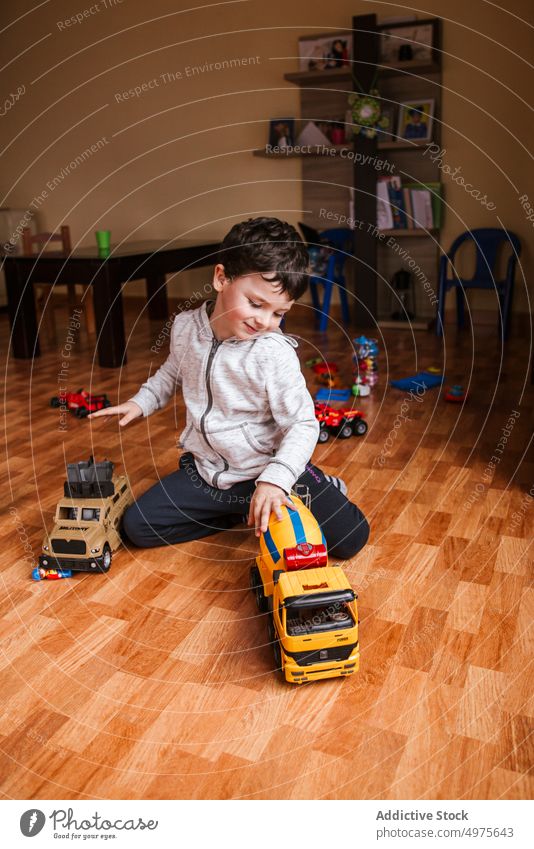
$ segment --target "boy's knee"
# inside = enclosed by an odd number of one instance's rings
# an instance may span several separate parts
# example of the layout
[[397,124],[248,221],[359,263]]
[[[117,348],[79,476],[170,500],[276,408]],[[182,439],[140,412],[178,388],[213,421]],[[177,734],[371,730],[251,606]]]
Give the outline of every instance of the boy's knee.
[[369,525],[364,516],[360,514],[358,521],[352,529],[345,534],[342,539],[331,547],[330,551],[331,555],[341,559],[348,559],[356,555],[366,544],[369,538],[370,530]]
[[146,538],[147,523],[137,503],[133,503],[126,511],[123,517],[122,528],[124,533],[132,544],[138,547],[146,547],[147,543]]

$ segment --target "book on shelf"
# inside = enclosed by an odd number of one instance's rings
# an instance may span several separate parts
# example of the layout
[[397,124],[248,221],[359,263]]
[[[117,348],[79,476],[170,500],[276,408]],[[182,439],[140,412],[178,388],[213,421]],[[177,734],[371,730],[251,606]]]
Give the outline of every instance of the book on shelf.
[[416,182],[402,184],[401,179],[398,175],[381,176],[377,182],[377,226],[379,230],[400,229],[429,229],[440,228],[442,221],[442,188],[439,182],[420,183]]
[[413,225],[414,229],[432,229],[434,225],[433,220],[433,216],[431,200],[431,195],[429,191],[425,189],[410,189],[412,203],[413,215]]
[[384,179],[380,179],[377,183],[377,226],[379,230],[384,230],[393,229],[393,215],[388,190],[387,184]]
[[441,183],[437,181],[430,181],[428,182],[412,182],[404,184],[404,188],[414,191],[427,190],[430,195],[432,209],[433,227],[438,229],[442,226],[443,212],[443,187]]
[[392,211],[394,229],[406,229],[407,225],[401,181],[399,176],[387,177],[387,184],[389,199]]

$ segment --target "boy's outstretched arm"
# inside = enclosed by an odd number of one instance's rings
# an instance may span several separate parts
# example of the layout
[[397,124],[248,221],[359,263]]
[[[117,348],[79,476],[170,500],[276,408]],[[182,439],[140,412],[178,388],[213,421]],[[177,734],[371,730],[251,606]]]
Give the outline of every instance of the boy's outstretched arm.
[[182,323],[184,319],[184,313],[174,319],[171,334],[169,356],[157,371],[140,388],[134,396],[122,404],[106,408],[92,414],[87,418],[93,418],[118,414],[123,416],[119,421],[120,426],[124,426],[137,417],[150,415],[157,410],[165,406],[176,390],[177,386],[181,384],[181,363],[183,354],[181,342]]

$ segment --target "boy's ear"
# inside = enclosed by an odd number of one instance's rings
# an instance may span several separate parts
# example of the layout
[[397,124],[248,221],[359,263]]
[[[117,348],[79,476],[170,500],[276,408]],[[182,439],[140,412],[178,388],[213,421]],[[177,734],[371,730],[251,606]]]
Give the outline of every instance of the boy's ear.
[[226,280],[225,270],[223,265],[219,263],[215,266],[214,270],[214,274],[212,284],[214,289],[218,292],[222,291],[224,284]]

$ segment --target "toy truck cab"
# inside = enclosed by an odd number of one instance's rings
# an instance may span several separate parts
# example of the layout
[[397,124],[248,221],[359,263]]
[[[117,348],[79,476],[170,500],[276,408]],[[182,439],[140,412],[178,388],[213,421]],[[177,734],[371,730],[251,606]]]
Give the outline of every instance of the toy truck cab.
[[324,678],[349,675],[357,671],[359,662],[358,623],[355,594],[341,568],[337,567],[321,567],[300,572],[281,574],[274,588],[272,619],[270,630],[276,666],[281,669],[287,682],[301,683]]
[[314,517],[298,498],[291,496],[297,511],[282,508],[283,516],[282,522],[271,517],[268,530],[260,540],[260,553],[251,569],[251,583],[259,610],[269,614],[268,629],[276,666],[288,682],[297,683],[353,674],[359,667],[358,618],[355,593],[341,567],[329,565],[324,537]]
[[107,461],[95,464],[92,457],[88,461],[67,465],[68,478],[64,485],[64,497],[59,500],[55,512],[53,529],[45,536],[38,565],[44,569],[53,569],[81,571],[109,571],[113,552],[121,544],[120,525],[124,511],[132,503],[133,498],[128,480],[125,475],[113,477],[113,463]]

